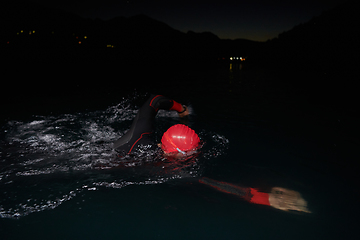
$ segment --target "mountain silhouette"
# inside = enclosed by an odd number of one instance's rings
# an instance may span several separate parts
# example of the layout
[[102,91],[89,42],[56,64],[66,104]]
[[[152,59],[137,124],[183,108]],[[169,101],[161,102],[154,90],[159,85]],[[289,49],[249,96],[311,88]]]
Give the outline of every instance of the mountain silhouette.
[[[257,43],[252,41],[241,41],[222,40],[210,32],[198,33],[191,31],[184,33],[174,29],[164,23],[151,18],[145,15],[139,15],[127,18],[123,17],[117,17],[106,21],[98,19],[85,19],[79,16],[61,10],[48,8],[34,4],[25,3],[23,4],[8,4],[0,9],[2,32],[0,46],[4,46],[16,48],[22,47],[31,48],[65,48],[63,51],[69,48],[78,48],[80,43],[82,49],[91,48],[104,48],[109,47],[114,48],[114,52],[121,52],[121,57],[118,53],[113,55],[117,59],[107,58],[109,61],[123,59],[142,60],[147,61],[165,59],[169,60],[169,55],[173,59],[180,59],[184,62],[189,61],[213,61],[221,57],[228,57],[234,54],[241,55],[250,53],[251,46]],[[31,37],[26,35],[32,31],[36,31]],[[95,56],[92,60],[97,59]]]
[[[173,68],[182,69],[210,68],[219,62],[229,61],[230,57],[244,56],[247,60],[247,76],[251,75],[248,86],[260,86],[265,91],[273,87],[278,92],[283,85],[311,95],[310,99],[315,102],[326,101],[334,104],[350,106],[355,103],[357,81],[360,77],[357,69],[359,60],[359,8],[355,1],[348,1],[328,11],[327,11],[305,23],[299,25],[290,30],[280,34],[278,38],[265,42],[257,42],[244,39],[228,40],[219,38],[211,32],[196,33],[192,31],[184,33],[172,28],[168,25],[144,15],[129,17],[118,17],[108,20],[88,19],[57,9],[51,9],[34,4],[1,3],[0,14],[0,39],[1,59],[4,64],[3,69],[22,69],[17,72],[19,79],[28,79],[28,73],[37,73],[38,81],[22,81],[21,87],[16,83],[8,89],[17,89],[13,96],[14,102],[34,95],[37,90],[40,97],[45,82],[59,78],[56,90],[60,94],[72,95],[87,88],[97,92],[102,88],[105,93],[111,88],[122,88],[125,84],[142,85],[137,83],[148,76],[159,76],[159,71],[163,77],[158,77],[159,81],[166,82],[167,74],[173,74]],[[109,81],[102,82],[100,87],[92,87],[88,84],[86,76],[99,79],[112,79],[120,70],[139,74],[139,61],[142,75],[133,80],[127,81],[124,77],[114,84]]]
[[271,83],[281,87],[287,86],[293,91],[300,92],[308,95],[308,100],[314,104],[325,105],[335,107],[338,109],[355,109],[357,100],[357,83],[360,76],[358,69],[359,63],[359,31],[360,27],[359,4],[355,1],[347,1],[330,10],[324,12],[318,16],[305,23],[296,26],[291,30],[281,33],[278,37],[267,42],[261,50],[255,53],[258,65],[262,65],[266,79],[270,79]]
[[267,47],[271,55],[279,58],[293,61],[295,63],[307,62],[317,68],[323,68],[324,71],[329,65],[329,61],[334,62],[347,64],[351,65],[357,58],[359,52],[358,41],[360,35],[358,29],[360,29],[360,17],[358,13],[360,8],[356,1],[348,1],[328,11],[327,11],[305,23],[296,26],[290,30],[279,34],[278,38],[270,41]]
[[[118,17],[105,21],[97,19],[86,19],[68,12],[25,2],[13,3],[2,3],[0,10],[0,26],[3,30],[0,34],[0,46],[19,48],[59,48],[72,49],[81,47],[82,50],[89,48],[104,49],[108,47],[114,48],[114,54],[107,52],[105,57],[110,61],[122,59],[142,60],[147,61],[166,59],[176,59],[200,61],[212,61],[216,59],[229,59],[232,55],[245,56],[267,64],[273,62],[291,65],[302,65],[325,72],[332,71],[334,62],[343,66],[352,66],[358,57],[359,21],[359,8],[355,1],[348,1],[335,8],[325,12],[305,23],[299,25],[288,31],[281,33],[277,38],[265,43],[240,39],[232,40],[220,39],[210,32],[198,33],[191,31],[184,33],[174,29],[164,23],[143,15],[139,15],[127,18],[123,17]],[[99,57],[94,57],[89,61],[95,61]],[[35,34],[30,37],[32,30]]]

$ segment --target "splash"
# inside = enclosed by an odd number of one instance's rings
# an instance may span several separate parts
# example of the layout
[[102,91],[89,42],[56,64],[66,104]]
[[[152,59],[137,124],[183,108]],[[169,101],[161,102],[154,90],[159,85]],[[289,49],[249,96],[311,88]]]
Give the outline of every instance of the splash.
[[[137,112],[133,97],[125,99],[115,106],[111,106],[104,110],[54,116],[35,116],[29,121],[10,121],[1,128],[2,133],[0,141],[0,186],[2,190],[0,194],[0,217],[16,219],[33,213],[56,208],[64,202],[72,199],[84,191],[95,191],[104,187],[117,189],[132,185],[160,184],[175,179],[200,176],[202,167],[201,158],[211,158],[221,155],[227,147],[227,139],[215,133],[209,133],[205,130],[201,130],[201,137],[206,144],[200,155],[179,161],[169,161],[163,158],[155,151],[144,151],[135,156],[119,159],[112,148],[112,143],[126,132]],[[160,112],[158,118],[174,120],[178,117],[172,113]]]

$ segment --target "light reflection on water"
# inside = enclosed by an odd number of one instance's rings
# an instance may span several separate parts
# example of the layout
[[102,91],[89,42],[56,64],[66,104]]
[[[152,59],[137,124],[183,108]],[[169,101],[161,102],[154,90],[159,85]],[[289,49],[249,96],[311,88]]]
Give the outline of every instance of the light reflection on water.
[[[116,105],[103,110],[55,116],[35,116],[29,121],[21,121],[11,120],[1,128],[3,136],[0,142],[0,186],[2,190],[0,194],[0,218],[18,218],[32,213],[55,208],[64,202],[70,200],[83,191],[95,191],[103,187],[114,188],[121,188],[131,185],[142,185],[163,183],[171,179],[200,176],[201,172],[201,159],[213,158],[222,154],[228,145],[228,141],[225,137],[213,132],[208,132],[203,129],[198,131],[201,138],[206,143],[200,156],[181,163],[168,162],[151,151],[131,159],[119,160],[112,148],[113,142],[126,132],[137,112],[132,99],[128,98]],[[176,114],[169,112],[159,112],[157,117],[159,122],[170,121],[176,121]],[[157,130],[166,130],[161,128],[161,123]]]

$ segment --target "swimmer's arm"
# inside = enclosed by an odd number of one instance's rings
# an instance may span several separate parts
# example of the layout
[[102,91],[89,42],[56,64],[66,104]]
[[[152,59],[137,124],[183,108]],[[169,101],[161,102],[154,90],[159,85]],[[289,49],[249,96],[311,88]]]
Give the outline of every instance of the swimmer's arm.
[[226,193],[235,195],[244,199],[248,201],[250,201],[252,196],[249,188],[241,187],[230,183],[219,181],[212,179],[204,177],[200,179],[199,178],[199,182],[203,184],[207,185],[214,188],[219,191]]
[[204,177],[199,180],[200,183],[205,184],[214,188],[219,191],[225,192],[226,193],[235,195],[247,201],[255,204],[259,204],[266,205],[270,206],[269,199],[269,194],[262,192],[259,191],[254,188],[251,188],[241,187],[230,183],[218,181]]
[[258,204],[267,205],[272,207],[278,209],[285,211],[295,211],[302,212],[311,213],[307,207],[307,203],[302,197],[300,193],[296,191],[278,187],[273,187],[270,193],[259,192],[259,191],[253,188],[250,188],[252,196],[250,202]]
[[201,178],[198,182],[205,184],[214,188],[220,191],[231,194],[236,195],[251,203],[265,205],[269,206],[285,211],[290,211],[288,210],[310,213],[312,212],[307,209],[307,203],[302,197],[299,192],[283,188],[277,187],[272,188],[270,193],[261,192],[254,188],[242,188],[236,185],[230,184],[231,183],[222,182],[207,178]]
[[157,113],[158,108],[159,109],[168,110],[177,111],[180,117],[184,117],[190,114],[187,107],[175,101],[161,95],[157,95],[149,98],[149,105],[154,108]]
[[185,105],[181,105],[181,104],[173,100],[173,105],[170,109],[170,110],[174,110],[178,112],[179,116],[180,117],[184,117],[188,115],[189,115],[189,113],[188,109]]

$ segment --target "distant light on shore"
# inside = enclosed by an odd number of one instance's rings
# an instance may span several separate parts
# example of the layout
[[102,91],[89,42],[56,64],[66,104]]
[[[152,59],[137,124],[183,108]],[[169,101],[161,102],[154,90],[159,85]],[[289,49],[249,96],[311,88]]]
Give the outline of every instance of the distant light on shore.
[[245,58],[243,57],[230,57],[230,59],[229,57],[230,61],[237,61],[235,60],[245,61]]

